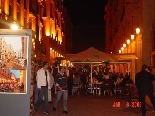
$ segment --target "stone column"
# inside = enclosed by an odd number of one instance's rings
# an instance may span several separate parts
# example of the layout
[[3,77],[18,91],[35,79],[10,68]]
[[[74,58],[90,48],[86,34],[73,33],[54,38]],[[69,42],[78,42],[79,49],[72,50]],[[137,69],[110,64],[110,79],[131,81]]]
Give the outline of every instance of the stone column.
[[142,56],[143,60],[142,58],[143,63],[144,63],[150,66],[151,64],[151,50],[152,52],[151,48],[152,49],[150,45],[151,43],[151,33],[153,20],[155,17],[154,11],[151,9],[154,9],[155,5],[155,1],[153,0],[143,0],[143,16],[142,14],[143,18],[143,33],[142,42],[143,40],[142,46],[143,50],[142,48],[142,54],[143,52]]
[[132,59],[131,64],[131,78],[135,84],[135,73],[136,75],[135,68],[135,59]]
[[142,62],[142,41],[141,36],[142,38],[141,34],[140,34],[136,36],[136,47],[135,45],[136,49],[136,55],[138,58],[138,60],[136,60],[136,73],[140,71],[141,70]]

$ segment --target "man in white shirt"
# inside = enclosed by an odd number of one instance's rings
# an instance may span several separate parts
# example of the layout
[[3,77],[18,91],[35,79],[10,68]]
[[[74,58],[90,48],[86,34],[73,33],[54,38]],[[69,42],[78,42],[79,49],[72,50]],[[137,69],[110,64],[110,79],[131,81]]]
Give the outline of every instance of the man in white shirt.
[[43,68],[42,68],[37,71],[37,78],[36,76],[37,83],[37,87],[39,91],[39,96],[38,100],[34,105],[34,109],[36,113],[37,111],[37,109],[40,105],[42,101],[42,100],[44,96],[44,100],[43,113],[45,114],[49,114],[48,110],[47,112],[48,98],[48,90],[49,90],[51,89],[50,84],[50,80],[49,73],[47,69],[49,65],[48,66],[48,62],[43,62]]

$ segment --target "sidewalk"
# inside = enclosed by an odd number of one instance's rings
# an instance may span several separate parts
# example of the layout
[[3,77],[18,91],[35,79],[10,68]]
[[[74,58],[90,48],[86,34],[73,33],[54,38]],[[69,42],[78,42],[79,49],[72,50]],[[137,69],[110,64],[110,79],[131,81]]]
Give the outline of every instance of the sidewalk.
[[[55,112],[52,111],[52,104],[49,104],[48,107],[48,111],[50,112],[49,116],[66,116],[64,115],[73,116],[141,116],[140,109],[139,107],[134,107],[130,104],[129,106],[126,101],[126,97],[120,97],[122,96],[115,97],[111,97],[105,96],[107,97],[102,96],[98,97],[100,96],[84,95],[76,95],[72,96],[69,96],[68,101],[68,110],[69,114],[64,114],[62,113],[63,109],[62,102],[62,98],[57,108],[57,111]],[[149,106],[149,108],[147,105],[147,112],[146,116],[155,116],[155,113],[152,113],[153,108]],[[34,116],[42,116],[47,115],[42,113],[42,104],[39,108],[37,113],[34,114]],[[113,105],[115,103],[118,105]],[[135,103],[137,102],[136,100]]]

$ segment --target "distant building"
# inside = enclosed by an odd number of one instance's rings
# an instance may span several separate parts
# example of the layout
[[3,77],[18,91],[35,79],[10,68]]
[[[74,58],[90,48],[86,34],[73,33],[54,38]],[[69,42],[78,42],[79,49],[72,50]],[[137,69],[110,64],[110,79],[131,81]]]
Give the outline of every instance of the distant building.
[[[130,65],[131,71],[135,71],[135,73],[131,75],[133,76],[137,72],[141,70],[141,66],[142,64],[146,64],[150,66],[155,66],[155,18],[155,14],[154,10],[155,6],[155,1],[153,0],[108,0],[108,3],[105,8],[106,13],[104,17],[106,24],[106,46],[105,48],[106,52],[111,52],[117,54],[132,54],[137,55],[135,56],[139,58],[136,60],[131,60],[131,64]],[[140,31],[139,33],[137,32]]]

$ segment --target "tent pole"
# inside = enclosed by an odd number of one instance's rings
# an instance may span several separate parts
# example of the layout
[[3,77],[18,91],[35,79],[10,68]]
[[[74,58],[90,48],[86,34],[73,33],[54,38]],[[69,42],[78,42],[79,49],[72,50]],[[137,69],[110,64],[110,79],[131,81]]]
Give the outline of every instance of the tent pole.
[[92,61],[91,64],[91,94],[92,92],[92,83],[93,85],[92,80]]

